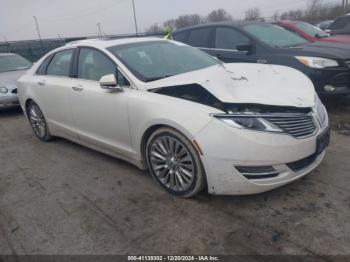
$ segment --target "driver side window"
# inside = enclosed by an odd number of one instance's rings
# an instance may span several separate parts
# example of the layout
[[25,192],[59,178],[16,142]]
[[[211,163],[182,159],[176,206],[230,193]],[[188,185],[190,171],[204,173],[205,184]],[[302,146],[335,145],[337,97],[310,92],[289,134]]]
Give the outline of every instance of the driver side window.
[[217,29],[216,27],[215,49],[220,49],[237,50],[237,47],[243,45],[248,45],[250,44],[250,40],[246,36],[239,32],[233,29],[226,27],[218,27]]
[[101,52],[97,50],[90,48],[81,48],[80,50],[78,62],[78,78],[83,79],[95,81],[99,81],[102,76],[110,74],[116,74],[117,69],[115,64],[105,55]]

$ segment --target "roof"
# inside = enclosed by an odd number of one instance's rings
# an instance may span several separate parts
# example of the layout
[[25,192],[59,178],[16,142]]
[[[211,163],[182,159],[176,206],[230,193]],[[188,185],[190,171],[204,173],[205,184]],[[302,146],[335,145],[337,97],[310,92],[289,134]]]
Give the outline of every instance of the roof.
[[250,21],[229,21],[227,22],[221,22],[211,23],[201,24],[189,27],[183,28],[180,29],[175,31],[174,33],[176,33],[189,30],[190,29],[194,29],[203,27],[214,26],[219,26],[221,25],[226,26],[241,27],[246,25],[259,24],[270,24],[266,22]]
[[10,53],[0,53],[0,56],[14,56],[18,54]]
[[135,37],[131,38],[111,39],[90,39],[77,41],[71,42],[66,44],[66,46],[81,46],[81,45],[97,47],[102,48],[106,48],[117,45],[121,45],[125,44],[141,42],[160,41],[167,41],[160,38],[150,37]]

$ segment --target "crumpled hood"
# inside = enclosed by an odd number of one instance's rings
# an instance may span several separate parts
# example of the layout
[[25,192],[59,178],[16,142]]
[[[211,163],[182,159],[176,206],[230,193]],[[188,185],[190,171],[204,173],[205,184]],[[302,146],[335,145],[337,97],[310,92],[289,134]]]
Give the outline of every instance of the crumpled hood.
[[0,86],[4,86],[10,89],[15,88],[16,86],[16,82],[21,76],[25,74],[27,70],[15,70],[17,71],[12,71],[1,73],[0,74]]
[[294,69],[285,66],[254,64],[235,63],[233,64],[226,64],[215,66],[200,70],[162,79],[157,81],[147,83],[146,89],[154,89],[171,86],[176,86],[190,84],[198,84],[202,86],[224,103],[245,103],[284,106],[305,107],[310,107],[314,106],[315,96],[315,91],[312,82],[302,73]]

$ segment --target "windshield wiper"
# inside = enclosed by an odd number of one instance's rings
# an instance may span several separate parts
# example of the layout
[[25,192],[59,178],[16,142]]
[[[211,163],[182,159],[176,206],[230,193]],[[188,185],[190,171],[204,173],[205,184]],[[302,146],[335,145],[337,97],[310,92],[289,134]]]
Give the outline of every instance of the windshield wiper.
[[175,75],[166,75],[162,76],[149,78],[146,79],[146,82],[150,82],[166,78],[174,76]]

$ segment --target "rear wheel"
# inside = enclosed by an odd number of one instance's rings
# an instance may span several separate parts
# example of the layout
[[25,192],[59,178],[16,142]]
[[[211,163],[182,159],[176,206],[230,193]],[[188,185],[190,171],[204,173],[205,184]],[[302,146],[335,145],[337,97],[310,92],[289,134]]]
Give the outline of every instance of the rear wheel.
[[46,142],[52,139],[52,137],[49,131],[46,120],[42,112],[39,107],[35,102],[31,101],[28,106],[27,109],[27,115],[32,128],[35,135],[38,138],[42,141]]
[[177,196],[186,197],[191,197],[202,191],[205,185],[205,174],[200,159],[196,150],[190,141],[186,137],[176,130],[169,128],[160,128],[151,135],[147,143],[146,150],[146,156],[149,169],[154,179],[168,192]]

